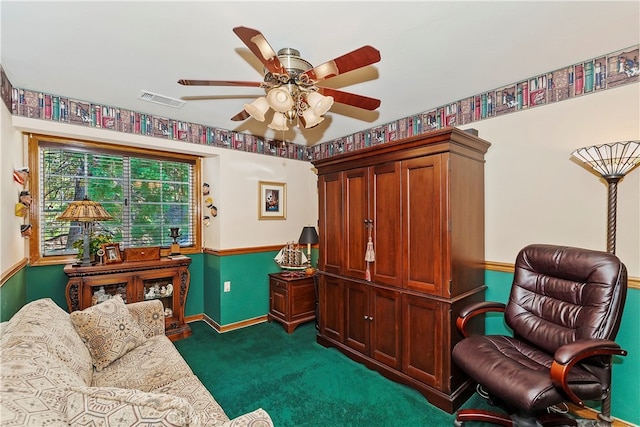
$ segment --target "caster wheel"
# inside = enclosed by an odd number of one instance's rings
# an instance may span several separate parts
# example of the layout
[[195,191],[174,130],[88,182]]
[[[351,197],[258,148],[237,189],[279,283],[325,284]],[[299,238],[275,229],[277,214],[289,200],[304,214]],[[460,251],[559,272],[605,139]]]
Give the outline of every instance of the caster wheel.
[[462,421],[460,421],[456,419],[455,421],[454,419],[454,426],[457,427],[462,427],[464,426],[464,422]]

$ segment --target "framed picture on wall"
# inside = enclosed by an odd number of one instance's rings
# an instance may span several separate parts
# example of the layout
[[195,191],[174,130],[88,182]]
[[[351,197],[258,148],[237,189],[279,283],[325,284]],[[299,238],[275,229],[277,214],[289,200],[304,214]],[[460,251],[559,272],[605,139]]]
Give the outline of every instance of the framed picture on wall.
[[282,220],[286,219],[286,183],[259,181],[258,214],[258,220]]

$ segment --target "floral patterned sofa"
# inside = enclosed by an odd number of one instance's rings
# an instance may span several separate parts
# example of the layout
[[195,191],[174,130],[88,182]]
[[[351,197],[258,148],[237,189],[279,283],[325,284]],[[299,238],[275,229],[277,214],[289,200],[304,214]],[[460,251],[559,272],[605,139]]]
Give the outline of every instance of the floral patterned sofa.
[[231,420],[191,370],[172,343],[164,334],[164,318],[162,302],[155,300],[125,305],[119,297],[70,315],[49,299],[42,299],[27,304],[8,321],[2,324],[0,342],[0,426],[25,425],[34,426],[83,425],[108,426],[152,425],[157,426],[273,426],[272,420],[262,408]]

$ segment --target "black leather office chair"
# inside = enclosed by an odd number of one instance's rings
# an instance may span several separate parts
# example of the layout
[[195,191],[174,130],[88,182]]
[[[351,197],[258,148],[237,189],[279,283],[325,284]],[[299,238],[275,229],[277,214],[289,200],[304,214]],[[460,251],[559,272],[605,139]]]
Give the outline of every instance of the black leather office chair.
[[[581,406],[585,400],[602,400],[601,422],[610,423],[611,368],[613,355],[626,356],[626,351],[613,341],[618,331],[625,301],[627,286],[627,273],[624,264],[614,255],[604,252],[561,246],[535,244],[525,247],[517,256],[514,279],[507,304],[488,302],[477,303],[462,310],[457,321],[458,328],[465,338],[454,347],[452,360],[487,392],[492,402],[504,406],[508,415],[483,410],[465,409],[457,412],[455,425],[461,425],[466,421],[480,421],[507,426],[567,425],[575,422],[557,414],[547,414],[547,408],[569,401]],[[494,311],[503,312],[506,324],[513,330],[513,336],[466,336],[465,325],[476,315]]]

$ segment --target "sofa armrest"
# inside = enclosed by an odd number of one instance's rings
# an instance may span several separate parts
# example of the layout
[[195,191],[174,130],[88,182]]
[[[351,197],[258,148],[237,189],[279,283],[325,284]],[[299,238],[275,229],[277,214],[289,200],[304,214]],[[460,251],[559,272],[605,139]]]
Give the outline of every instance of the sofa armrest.
[[157,299],[128,304],[126,305],[135,322],[136,322],[143,332],[146,338],[165,334],[165,323],[164,308],[162,302]]
[[115,421],[122,426],[144,425],[163,426],[199,426],[201,422],[191,405],[182,398],[169,395],[142,391],[134,389],[125,389],[113,387],[73,387],[67,390],[65,411],[69,425],[109,425]]
[[224,423],[221,427],[234,427],[261,426],[268,426],[273,427],[274,425],[272,420],[268,414],[264,409],[260,408],[256,410],[242,415]]

